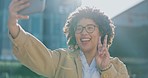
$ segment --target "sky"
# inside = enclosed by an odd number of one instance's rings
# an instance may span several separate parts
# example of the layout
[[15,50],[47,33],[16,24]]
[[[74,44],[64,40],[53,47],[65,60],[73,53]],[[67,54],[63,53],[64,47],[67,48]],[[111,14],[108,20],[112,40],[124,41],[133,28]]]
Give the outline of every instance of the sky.
[[135,5],[145,0],[82,0],[82,6],[86,6],[84,5],[90,6],[94,6],[98,8],[111,18],[112,18],[117,15],[121,13]]

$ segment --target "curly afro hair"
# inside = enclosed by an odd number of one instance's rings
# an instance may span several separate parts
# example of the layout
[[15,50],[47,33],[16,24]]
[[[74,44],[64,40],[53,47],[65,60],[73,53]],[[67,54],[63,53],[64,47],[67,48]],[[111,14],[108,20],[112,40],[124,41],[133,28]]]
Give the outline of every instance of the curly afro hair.
[[111,20],[111,19],[98,9],[94,7],[80,7],[78,8],[73,12],[70,14],[67,20],[63,29],[64,33],[66,36],[67,40],[67,44],[70,50],[71,49],[78,49],[78,46],[77,48],[75,47],[77,44],[75,37],[75,33],[74,29],[77,25],[77,24],[81,19],[85,18],[92,19],[98,26],[98,28],[101,34],[101,40],[102,44],[105,36],[106,35],[108,35],[107,43],[108,49],[109,47],[112,43],[114,36],[114,29],[115,27],[112,21]]

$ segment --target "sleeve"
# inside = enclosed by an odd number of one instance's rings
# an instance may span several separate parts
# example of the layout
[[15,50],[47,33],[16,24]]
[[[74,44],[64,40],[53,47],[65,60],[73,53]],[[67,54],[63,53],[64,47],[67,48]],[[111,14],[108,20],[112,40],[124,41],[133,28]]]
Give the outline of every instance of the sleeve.
[[58,53],[59,52],[54,52],[48,49],[36,38],[32,35],[26,32],[20,27],[20,31],[18,35],[15,39],[12,38],[10,34],[9,33],[9,37],[12,42],[13,48],[13,52],[14,54],[20,62],[33,71],[40,75],[42,75],[46,77],[50,77],[53,78],[54,75],[56,71],[57,66],[59,61],[59,57],[60,57]]
[[111,66],[112,64],[111,68],[105,71],[101,72],[101,78],[129,78],[128,72],[126,67],[124,63],[120,61],[117,57],[113,58],[111,61]]

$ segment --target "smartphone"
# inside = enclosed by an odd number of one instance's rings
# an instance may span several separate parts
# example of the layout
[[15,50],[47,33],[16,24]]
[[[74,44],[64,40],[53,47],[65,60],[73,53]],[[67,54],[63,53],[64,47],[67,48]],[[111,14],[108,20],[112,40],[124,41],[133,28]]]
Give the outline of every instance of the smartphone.
[[46,0],[29,0],[30,6],[26,8],[19,11],[18,14],[24,15],[28,15],[36,13],[43,12],[45,8],[45,4]]

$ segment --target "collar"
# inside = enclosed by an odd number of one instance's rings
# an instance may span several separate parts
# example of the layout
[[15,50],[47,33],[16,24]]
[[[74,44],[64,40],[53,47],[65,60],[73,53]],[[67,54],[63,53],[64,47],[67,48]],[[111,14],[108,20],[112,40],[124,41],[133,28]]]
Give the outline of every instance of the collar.
[[84,69],[91,69],[96,68],[96,61],[94,57],[90,65],[90,67],[88,64],[85,56],[83,52],[81,50],[80,52],[80,56],[82,63],[82,67],[83,65]]

